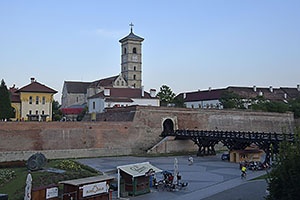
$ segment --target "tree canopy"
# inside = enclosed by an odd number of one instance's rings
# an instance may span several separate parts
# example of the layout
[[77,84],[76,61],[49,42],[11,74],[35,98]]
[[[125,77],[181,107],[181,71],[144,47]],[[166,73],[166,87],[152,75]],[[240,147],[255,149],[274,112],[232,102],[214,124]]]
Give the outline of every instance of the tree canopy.
[[267,181],[268,183],[268,189],[270,193],[266,199],[269,200],[278,200],[276,199],[285,200],[291,200],[300,199],[300,186],[299,182],[300,178],[300,139],[299,141],[300,134],[300,130],[298,130],[298,135],[296,132],[295,138],[295,142],[293,145],[286,140],[283,141],[280,146],[280,151],[276,158],[273,169],[268,175]]
[[293,112],[294,113],[294,117],[296,118],[300,118],[300,97],[297,98],[297,99],[290,101],[290,105],[289,110]]
[[52,117],[52,121],[60,121],[62,117],[62,110],[61,112],[59,102],[54,100],[52,103],[52,113],[53,111]]
[[0,120],[3,120],[8,119],[12,117],[14,117],[13,108],[11,107],[10,94],[3,79],[2,79],[0,87]]
[[160,104],[163,106],[167,106],[169,103],[173,103],[173,101],[175,97],[175,95],[169,86],[165,85],[162,85],[160,88],[160,90],[157,95],[158,96],[160,100]]
[[233,92],[230,91],[226,91],[221,94],[221,98],[219,100],[224,109],[230,109],[234,108],[239,109],[245,109],[242,99],[239,95]]
[[251,106],[252,109],[255,110],[260,110],[270,112],[276,112],[283,113],[288,111],[289,109],[289,105],[283,102],[277,101],[271,101],[273,102],[268,101],[263,97],[257,97],[255,101],[257,102],[255,104],[254,102]]

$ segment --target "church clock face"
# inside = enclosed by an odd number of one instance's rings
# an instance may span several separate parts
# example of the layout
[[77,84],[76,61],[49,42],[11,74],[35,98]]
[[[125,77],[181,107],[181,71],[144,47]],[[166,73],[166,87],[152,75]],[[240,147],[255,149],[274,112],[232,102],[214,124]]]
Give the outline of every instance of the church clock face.
[[138,61],[138,57],[135,55],[132,56],[132,61],[137,62]]

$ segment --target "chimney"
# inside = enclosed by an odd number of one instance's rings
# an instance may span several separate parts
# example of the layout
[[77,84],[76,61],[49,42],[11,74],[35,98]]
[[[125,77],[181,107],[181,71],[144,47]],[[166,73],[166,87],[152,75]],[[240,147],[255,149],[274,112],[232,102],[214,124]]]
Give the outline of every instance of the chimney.
[[155,97],[156,93],[156,89],[150,89],[150,95],[151,97]]
[[287,99],[287,93],[284,93],[284,99]]
[[31,83],[35,82],[35,78],[33,76],[31,79],[30,77]]
[[212,88],[210,87],[208,89],[210,92]]
[[273,92],[273,87],[271,86],[270,85],[269,90],[272,94]]
[[104,96],[110,96],[110,89],[104,89]]
[[254,84],[253,89],[253,91],[256,92],[257,90],[256,86]]
[[144,97],[144,86],[141,86],[141,96]]
[[298,83],[297,88],[297,89],[300,93],[300,85]]

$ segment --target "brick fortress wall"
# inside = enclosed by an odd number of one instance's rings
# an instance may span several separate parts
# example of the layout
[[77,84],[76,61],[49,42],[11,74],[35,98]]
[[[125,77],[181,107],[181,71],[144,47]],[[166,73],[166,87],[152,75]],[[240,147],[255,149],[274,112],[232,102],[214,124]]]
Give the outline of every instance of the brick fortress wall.
[[[47,158],[88,157],[136,154],[145,152],[163,139],[159,136],[163,129],[163,122],[167,119],[172,119],[175,129],[224,130],[228,130],[276,132],[280,133],[284,126],[289,133],[293,129],[294,123],[293,115],[290,113],[284,114],[246,111],[210,110],[202,109],[191,109],[152,107],[139,107],[118,108],[110,110],[98,119],[102,121],[89,122],[0,122],[0,161],[21,160],[26,160],[31,155],[36,152],[41,152],[45,154]],[[155,152],[197,151],[197,147],[190,141],[174,140],[174,138],[170,138],[157,148]]]

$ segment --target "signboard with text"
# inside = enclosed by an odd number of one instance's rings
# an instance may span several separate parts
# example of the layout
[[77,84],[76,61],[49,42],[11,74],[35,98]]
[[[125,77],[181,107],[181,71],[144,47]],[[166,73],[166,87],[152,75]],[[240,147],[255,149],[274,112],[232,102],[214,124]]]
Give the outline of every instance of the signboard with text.
[[46,191],[46,199],[48,199],[58,197],[58,187],[54,187],[52,188],[47,188]]
[[108,192],[108,189],[106,181],[105,182],[101,182],[92,184],[86,185],[83,186],[83,197],[91,196],[94,195],[102,193]]

